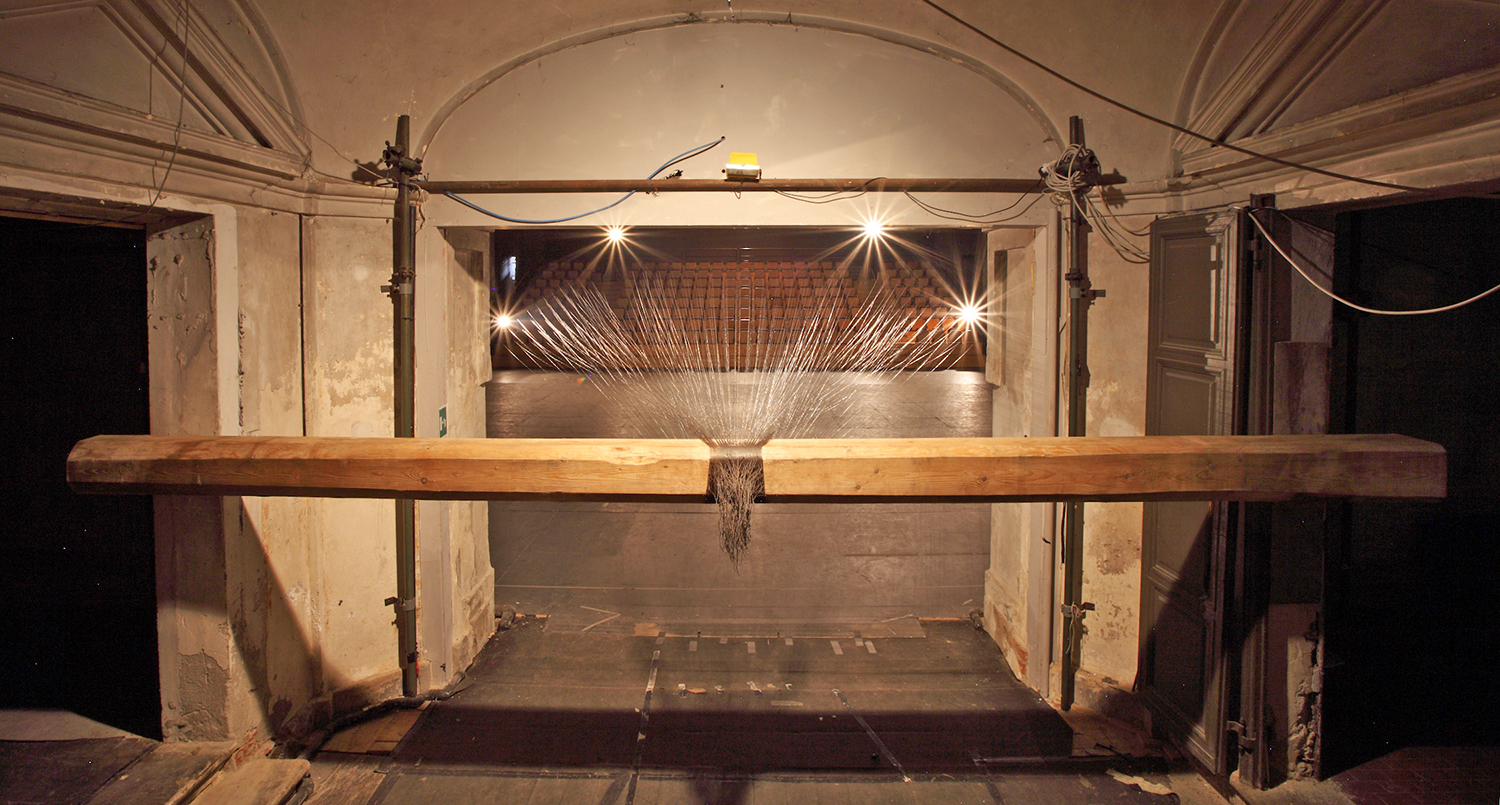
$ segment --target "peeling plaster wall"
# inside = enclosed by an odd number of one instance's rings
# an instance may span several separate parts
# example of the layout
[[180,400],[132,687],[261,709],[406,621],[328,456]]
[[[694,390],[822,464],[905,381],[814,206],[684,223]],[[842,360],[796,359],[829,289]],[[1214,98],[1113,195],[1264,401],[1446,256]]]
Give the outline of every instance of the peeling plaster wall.
[[[446,383],[448,435],[455,438],[485,438],[486,429],[484,384],[492,377],[489,345],[490,317],[489,301],[493,264],[488,231],[444,230],[452,259],[448,263],[448,345]],[[483,501],[459,501],[446,504],[449,508],[451,599],[448,606],[453,624],[445,638],[450,644],[450,671],[465,668],[495,629],[494,572],[489,556],[488,527],[489,505]]]
[[[231,674],[236,665],[230,634],[223,621],[228,608],[225,555],[227,502],[215,498],[157,496],[155,503],[157,546],[158,646],[160,657],[163,735],[169,740],[224,740],[230,738],[234,725],[230,723]],[[216,310],[216,236],[213,218],[206,217],[150,235],[147,247],[151,432],[159,435],[220,433],[219,378],[221,371]]]
[[[165,736],[175,740],[237,740],[249,748],[305,733],[333,715],[398,693],[395,627],[384,598],[395,592],[393,505],[388,501],[287,498],[209,498],[160,496],[157,509],[160,622]],[[391,270],[388,219],[299,216],[267,210],[215,208],[213,215],[153,235],[149,244],[153,433],[372,436],[391,433],[391,302],[379,289]],[[451,437],[483,437],[483,383],[488,380],[486,236],[456,231],[457,249],[432,230],[423,236],[419,403],[426,404],[420,436],[438,436],[437,409],[447,408]],[[486,506],[477,502],[425,503],[422,537],[425,684],[440,687],[466,666],[493,629],[493,572],[489,567]]]
[[[244,721],[254,724],[261,737],[285,736],[309,729],[316,712],[308,706],[325,691],[318,621],[324,605],[318,581],[321,574],[314,520],[315,501],[303,498],[246,498],[242,498],[241,539],[230,545],[229,567],[237,569],[230,586],[230,618],[250,685],[240,700]],[[261,210],[243,210],[238,217],[241,256],[239,330],[241,428],[246,435],[303,436],[300,216]]]
[[[326,713],[316,705],[328,687],[342,684],[336,654],[325,678],[323,563],[316,501],[294,498],[209,498],[160,496],[157,500],[159,615],[164,735],[173,740],[236,740],[250,747],[306,729]],[[218,208],[210,216],[153,235],[148,242],[151,332],[153,433],[301,435],[303,430],[300,216],[261,210]]]
[[[424,227],[416,233],[415,329],[415,437],[436,438],[442,435],[443,418],[447,416],[450,333],[450,278],[453,271],[452,249],[438,230]],[[453,624],[453,613],[446,603],[451,599],[455,581],[447,570],[451,566],[453,550],[450,527],[452,506],[444,501],[416,501],[416,542],[418,554],[417,611],[418,646],[421,654],[419,673],[426,683],[443,686],[458,669],[453,666],[449,638]]]
[[[1089,273],[1094,288],[1106,290],[1106,297],[1096,300],[1090,310],[1088,363],[1091,375],[1087,399],[1087,434],[1091,436],[1139,436],[1145,433],[1149,288],[1147,267],[1126,262],[1096,233],[1089,241]],[[1097,610],[1086,615],[1080,658],[1081,668],[1129,690],[1136,674],[1140,624],[1142,508],[1140,503],[1088,503],[1084,517],[1083,601],[1094,602]],[[1143,220],[1126,218],[1131,227],[1141,228]]]
[[200,434],[218,433],[220,421],[219,399],[215,393],[219,384],[219,343],[215,313],[215,231],[213,219],[205,216],[189,224],[157,232],[148,238],[148,312],[150,335],[151,428],[153,433]]
[[[1017,234],[1000,230],[990,234],[990,249],[1007,252],[1007,270],[993,274],[992,293],[1004,296],[994,305],[986,376],[994,385],[995,436],[1048,436],[1056,434],[1059,317],[1065,317],[1047,255],[1046,229],[1033,240],[1016,240]],[[992,508],[991,568],[986,573],[986,625],[1018,675],[1044,694],[1054,681],[1044,658],[1055,654],[1056,614],[1061,586],[1053,588],[1055,517],[1051,504],[998,504]],[[1139,503],[1089,503],[1085,510],[1083,598],[1098,608],[1087,615],[1080,653],[1081,699],[1112,696],[1109,689],[1130,690],[1136,674],[1139,634],[1141,507]],[[1108,292],[1090,308],[1089,351],[1088,436],[1128,436],[1144,434],[1148,284],[1146,267],[1126,262],[1095,235],[1089,242],[1089,271],[1094,287]],[[1126,217],[1138,229],[1146,221]]]
[[[302,229],[304,359],[307,436],[391,436],[393,420],[392,332],[390,299],[379,291],[390,275],[391,237],[389,221],[322,216],[305,218]],[[318,564],[330,570],[321,577],[322,616],[318,625],[326,674],[343,683],[377,687],[398,676],[394,614],[382,601],[395,594],[394,504],[383,500],[318,499],[312,505]]]
[[[485,231],[425,228],[418,235],[416,436],[431,438],[485,438],[483,385],[491,378],[489,350],[489,236]],[[420,568],[418,592],[420,645],[425,685],[443,687],[467,666],[494,628],[493,574],[488,554],[488,505],[482,501],[419,501],[417,510]]]

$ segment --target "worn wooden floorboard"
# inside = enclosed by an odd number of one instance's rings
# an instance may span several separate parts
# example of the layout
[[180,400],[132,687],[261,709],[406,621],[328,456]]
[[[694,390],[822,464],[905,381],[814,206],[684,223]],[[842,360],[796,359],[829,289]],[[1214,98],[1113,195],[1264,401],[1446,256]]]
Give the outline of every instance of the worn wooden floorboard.
[[156,747],[158,742],[132,736],[58,741],[0,741],[0,802],[29,803],[86,803],[117,774]]
[[319,753],[313,761],[311,770],[313,786],[312,794],[303,805],[366,805],[387,776],[380,771],[386,759],[379,756],[359,754],[345,754],[325,751]]

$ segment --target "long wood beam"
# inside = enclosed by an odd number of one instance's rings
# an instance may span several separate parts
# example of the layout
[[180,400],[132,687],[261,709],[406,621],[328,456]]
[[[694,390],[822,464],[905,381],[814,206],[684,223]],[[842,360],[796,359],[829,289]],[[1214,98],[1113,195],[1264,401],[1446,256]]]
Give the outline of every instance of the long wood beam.
[[[778,440],[761,447],[768,501],[979,501],[1278,500],[1307,496],[1410,498],[1442,498],[1446,491],[1446,453],[1439,445],[1395,435],[1337,435],[1333,436],[997,438]],[[454,499],[704,499],[711,448],[694,440],[551,439],[457,439],[99,436],[78,443],[67,459],[67,478],[74,490],[90,493]]]

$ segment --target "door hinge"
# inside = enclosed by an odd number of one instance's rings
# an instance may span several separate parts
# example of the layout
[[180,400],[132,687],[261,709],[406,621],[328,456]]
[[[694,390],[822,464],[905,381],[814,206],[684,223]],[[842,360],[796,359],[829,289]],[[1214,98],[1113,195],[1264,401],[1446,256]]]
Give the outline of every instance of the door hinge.
[[1226,722],[1226,729],[1231,732],[1235,733],[1238,737],[1238,745],[1241,751],[1247,752],[1254,751],[1256,744],[1256,738],[1251,735],[1243,723],[1231,720]]

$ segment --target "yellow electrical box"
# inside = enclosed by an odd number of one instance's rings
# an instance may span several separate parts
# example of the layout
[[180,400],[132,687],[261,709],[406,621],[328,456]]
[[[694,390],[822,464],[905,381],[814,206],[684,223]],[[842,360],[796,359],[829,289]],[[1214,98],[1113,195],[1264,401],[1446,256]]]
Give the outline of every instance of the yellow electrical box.
[[761,177],[761,170],[758,164],[757,154],[752,152],[731,152],[730,160],[725,169],[726,179],[740,181],[755,181]]

